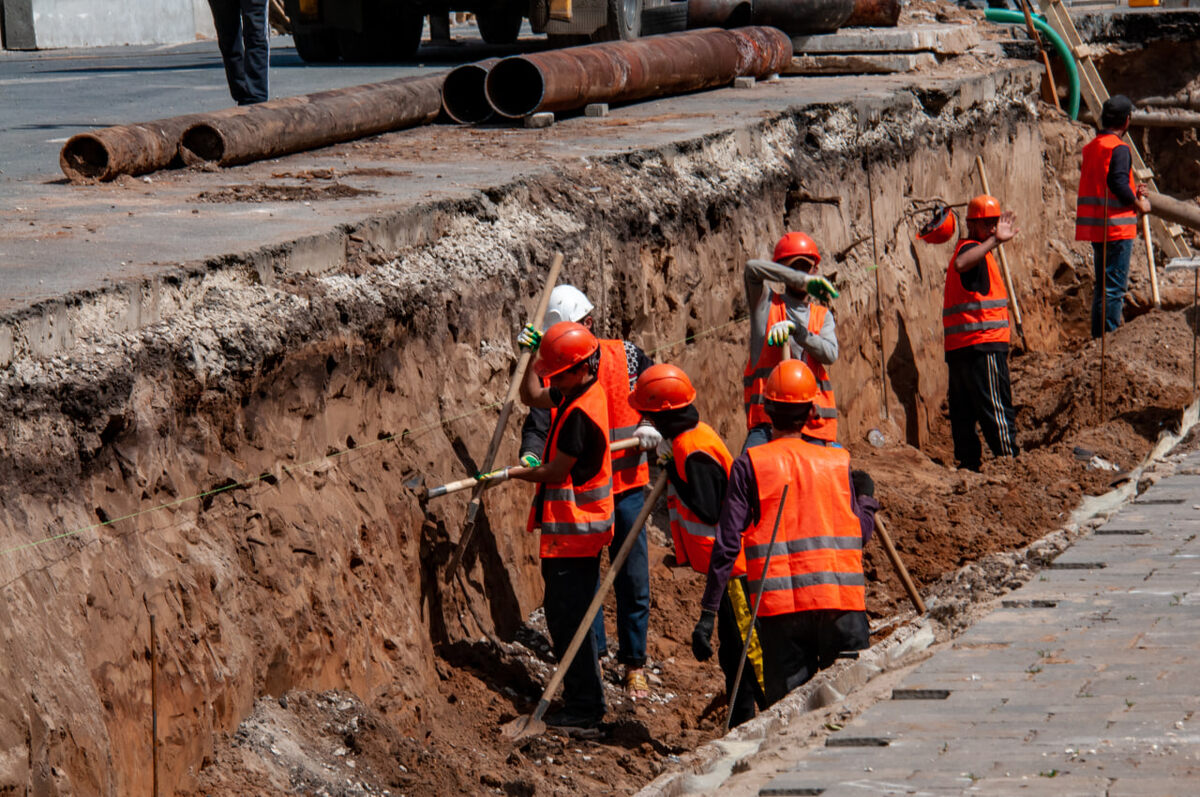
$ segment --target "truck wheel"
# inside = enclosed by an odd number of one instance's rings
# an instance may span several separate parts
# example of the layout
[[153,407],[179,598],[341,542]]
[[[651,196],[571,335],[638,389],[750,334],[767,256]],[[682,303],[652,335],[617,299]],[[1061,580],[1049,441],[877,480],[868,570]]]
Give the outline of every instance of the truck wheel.
[[292,23],[294,44],[298,54],[303,61],[311,63],[325,63],[337,61],[339,54],[336,32],[318,22],[306,24],[300,13],[298,0],[285,0],[285,10]]
[[497,45],[512,44],[517,40],[523,19],[522,8],[514,3],[506,3],[502,2],[479,10],[476,14],[478,26],[482,39],[487,43]]
[[342,59],[348,62],[380,62],[410,59],[419,47],[425,17],[417,10],[404,4],[382,0],[363,0],[362,11],[362,32],[339,28],[337,36]]
[[687,28],[688,5],[687,0],[681,2],[671,2],[666,5],[657,7],[644,9],[642,16],[642,22],[641,35],[645,36],[683,31]]
[[591,35],[593,41],[636,40],[641,34],[641,20],[643,9],[643,0],[607,0],[606,7],[606,21],[604,26]]

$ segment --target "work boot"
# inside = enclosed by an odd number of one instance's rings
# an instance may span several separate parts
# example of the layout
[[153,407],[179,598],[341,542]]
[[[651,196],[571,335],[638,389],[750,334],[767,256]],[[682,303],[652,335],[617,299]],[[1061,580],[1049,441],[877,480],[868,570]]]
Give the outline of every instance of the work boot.
[[549,727],[562,728],[569,731],[578,730],[594,730],[598,727],[604,715],[569,707],[563,708],[547,713],[544,718],[545,724]]

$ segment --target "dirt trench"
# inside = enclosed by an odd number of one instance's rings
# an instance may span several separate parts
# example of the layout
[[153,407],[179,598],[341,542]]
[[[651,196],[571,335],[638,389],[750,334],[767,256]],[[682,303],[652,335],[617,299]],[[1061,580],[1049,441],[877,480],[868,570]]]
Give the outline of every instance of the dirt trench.
[[[464,519],[465,497],[422,503],[416,489],[474,473],[515,359],[512,336],[532,305],[553,251],[567,254],[565,278],[589,293],[607,330],[689,370],[700,391],[700,411],[734,447],[744,435],[739,384],[746,351],[741,266],[788,229],[812,230],[843,293],[834,304],[842,352],[833,374],[846,445],[876,479],[898,544],[922,585],[988,552],[1019,546],[1058,526],[1082,493],[1103,492],[1114,475],[1076,457],[1076,446],[1123,468],[1134,463],[1190,396],[1189,319],[1173,283],[1166,311],[1140,312],[1111,342],[1109,407],[1092,410],[1096,347],[1082,342],[1090,265],[1068,229],[1074,156],[1085,133],[1035,105],[1030,69],[1018,68],[967,78],[942,90],[865,98],[854,106],[811,107],[677,147],[587,163],[431,211],[446,219],[447,234],[426,247],[361,254],[343,274],[273,277],[236,264],[177,287],[170,319],[136,332],[111,334],[101,320],[67,357],[16,360],[0,376],[0,527],[14,543],[0,559],[7,693],[0,698],[0,789],[48,794],[147,794],[150,786],[150,613],[158,628],[160,771],[163,791],[198,794],[568,793],[636,790],[681,753],[715,736],[722,719],[718,671],[692,661],[687,647],[700,577],[665,567],[661,522],[654,532],[650,653],[659,682],[654,700],[633,706],[612,687],[607,737],[583,742],[551,736],[515,751],[498,742],[495,725],[529,709],[551,667],[535,611],[541,596],[535,541],[521,530],[531,491],[517,484],[492,491],[464,577],[445,587],[439,577]],[[1023,296],[1029,350],[1012,358],[1023,456],[968,475],[951,469],[939,305],[948,249],[913,242],[912,202],[941,197],[957,203],[976,193],[975,155],[984,155],[995,192],[1021,216],[1022,233],[1009,249]],[[894,613],[903,592],[876,548],[868,552],[869,608],[876,618]],[[888,419],[882,420],[875,281],[882,311]],[[868,185],[873,189],[878,271],[873,266]],[[506,435],[501,460],[516,457],[516,424]],[[889,439],[882,450],[862,442],[875,426]]]

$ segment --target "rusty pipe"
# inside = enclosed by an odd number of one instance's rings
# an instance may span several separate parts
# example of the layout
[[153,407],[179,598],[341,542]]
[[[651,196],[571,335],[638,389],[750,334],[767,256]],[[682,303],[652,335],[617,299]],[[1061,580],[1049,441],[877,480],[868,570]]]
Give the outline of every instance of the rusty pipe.
[[687,10],[687,28],[691,30],[709,27],[738,27],[750,24],[752,0],[689,0]]
[[59,162],[61,170],[72,182],[107,181],[121,174],[137,175],[155,171],[171,165],[177,157],[179,140],[184,131],[204,115],[191,114],[147,122],[109,127],[74,135],[66,142],[60,152]]
[[901,10],[901,0],[855,0],[852,14],[841,27],[893,27],[897,25]]
[[753,0],[751,19],[751,25],[776,27],[790,36],[830,33],[844,25],[854,12],[856,0]]
[[1184,202],[1156,192],[1150,191],[1147,196],[1151,205],[1151,213],[1167,221],[1173,222],[1200,232],[1200,207],[1190,202]]
[[596,102],[624,102],[670,95],[725,85],[740,76],[764,77],[778,72],[791,62],[791,39],[780,30],[744,28],[733,30],[707,29],[668,34],[639,40],[603,43],[503,58],[489,73],[485,83],[488,102],[499,115],[517,119],[541,111],[574,110]]
[[442,108],[448,117],[461,124],[471,124],[485,121],[493,115],[493,110],[487,99],[485,88],[486,76],[501,59],[492,58],[481,61],[462,65],[450,71],[446,76],[442,92]]
[[204,120],[193,123],[182,135],[179,152],[187,164],[206,162],[229,166],[321,147],[353,139],[432,122],[441,110],[441,88],[445,77],[443,73],[431,77],[405,78],[332,90],[229,109],[208,115]]

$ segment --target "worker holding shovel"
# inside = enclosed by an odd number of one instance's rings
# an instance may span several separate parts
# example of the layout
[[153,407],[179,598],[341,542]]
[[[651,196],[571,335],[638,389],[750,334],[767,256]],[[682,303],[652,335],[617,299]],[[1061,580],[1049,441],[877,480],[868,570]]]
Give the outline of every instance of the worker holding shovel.
[[[733,458],[718,434],[701,420],[694,403],[696,392],[684,370],[673,365],[658,363],[641,374],[629,402],[657,427],[665,438],[658,448],[659,464],[667,470],[669,482],[667,497],[671,532],[677,565],[690,565],[698,574],[707,574],[718,521],[728,482],[728,474]],[[766,706],[761,686],[761,652],[756,639],[752,641],[751,661],[756,677],[744,679],[734,696],[734,681],[750,619],[750,601],[746,586],[744,557],[739,555],[734,563],[726,591],[721,597],[716,619],[720,643],[718,659],[726,681],[726,693],[730,695],[731,725],[738,725],[754,717],[757,706]],[[711,657],[711,646],[701,660]]]
[[699,659],[712,649],[709,641],[727,584],[740,554],[744,556],[749,592],[756,597],[751,611],[758,617],[757,633],[762,645],[764,689],[767,703],[772,704],[834,662],[841,652],[863,649],[869,645],[861,548],[873,530],[878,503],[873,498],[874,484],[865,472],[851,472],[848,452],[836,444],[807,434],[806,426],[815,413],[820,388],[810,368],[799,360],[786,360],[773,369],[765,382],[763,407],[772,425],[771,442],[747,449],[731,466],[728,489],[712,550],[700,617],[693,632],[693,649]]

